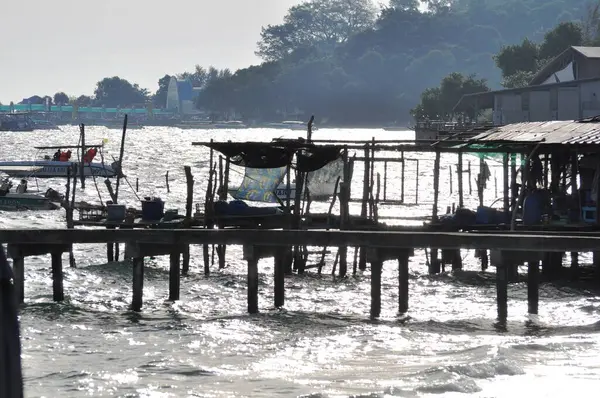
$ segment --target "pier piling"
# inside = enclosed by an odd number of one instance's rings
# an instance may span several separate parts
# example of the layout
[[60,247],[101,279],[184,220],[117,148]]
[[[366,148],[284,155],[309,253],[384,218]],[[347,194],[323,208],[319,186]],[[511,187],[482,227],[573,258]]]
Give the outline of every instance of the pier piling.
[[140,312],[142,307],[143,301],[143,290],[144,268],[144,261],[143,257],[135,257],[133,260],[133,267],[132,296],[132,303],[131,307],[133,311]]
[[255,249],[253,246],[244,246],[244,256],[247,262],[247,307],[248,313],[253,314],[258,313],[258,284],[259,280],[258,271],[258,256],[256,256]]
[[175,250],[170,253],[170,260],[169,283],[169,301],[176,301],[180,299],[180,274],[181,276],[180,267],[180,252],[177,250]]
[[528,279],[527,286],[528,308],[528,314],[538,314],[539,300],[539,260],[534,258],[528,261]]
[[286,255],[286,248],[277,248],[275,253],[274,260],[274,306],[277,308],[284,306],[285,298],[285,276],[284,263]]
[[508,311],[508,298],[507,294],[508,286],[508,266],[504,265],[498,265],[496,268],[497,273],[496,276],[497,300],[497,308],[498,320],[501,324],[505,324],[507,320]]
[[24,303],[24,258],[22,257],[12,258],[13,266],[14,284],[17,303],[20,304]]
[[398,257],[399,272],[398,277],[399,284],[398,287],[399,313],[404,314],[408,311],[409,305],[409,258],[408,253],[406,255],[402,255]]
[[382,265],[383,261],[378,250],[373,250],[368,254],[370,255],[371,271],[371,306],[370,313],[371,319],[375,319],[379,317],[381,312],[381,287]]
[[53,283],[53,300],[59,302],[64,300],[63,276],[62,257],[62,252],[52,252],[51,255],[52,277]]

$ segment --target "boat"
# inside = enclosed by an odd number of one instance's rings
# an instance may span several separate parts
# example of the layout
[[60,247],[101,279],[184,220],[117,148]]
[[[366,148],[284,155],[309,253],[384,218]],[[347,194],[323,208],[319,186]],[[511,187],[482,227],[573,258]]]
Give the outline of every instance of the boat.
[[207,128],[224,129],[246,129],[247,127],[243,122],[239,121],[224,121],[220,122],[216,122],[211,124],[206,125]]
[[60,208],[60,203],[54,202],[49,198],[39,193],[24,193],[20,194],[18,193],[10,192],[5,195],[0,197],[0,210],[7,211],[41,210],[56,210]]
[[[78,166],[80,162],[45,160],[33,160],[31,161],[6,161],[0,162],[0,170],[2,170],[11,177],[28,178],[26,177],[47,178],[66,178],[68,174],[68,170],[72,168],[74,164]],[[114,162],[109,165],[98,162],[93,162],[84,164],[84,176],[95,176],[107,178],[116,177],[118,173],[118,162]]]
[[[28,191],[21,193],[15,191],[11,192],[13,185],[9,178],[5,178],[0,185],[0,210],[5,211],[41,210],[55,210],[61,208],[61,203],[64,197],[59,193],[50,187],[43,195],[41,192],[30,192]],[[15,171],[17,167],[0,167],[0,172],[6,173],[10,171]],[[21,167],[22,172],[35,172],[36,167]]]
[[[265,126],[268,128],[280,129],[303,130],[307,130],[308,126],[309,125],[305,122],[301,121],[282,121],[284,122],[276,123],[269,123]],[[317,130],[317,128],[313,125],[312,129],[313,131]]]
[[34,130],[34,123],[28,114],[10,113],[0,113],[0,131],[23,132],[30,132]]
[[54,123],[50,121],[46,120],[35,120],[34,118],[33,122],[33,126],[34,130],[60,130],[60,127]]

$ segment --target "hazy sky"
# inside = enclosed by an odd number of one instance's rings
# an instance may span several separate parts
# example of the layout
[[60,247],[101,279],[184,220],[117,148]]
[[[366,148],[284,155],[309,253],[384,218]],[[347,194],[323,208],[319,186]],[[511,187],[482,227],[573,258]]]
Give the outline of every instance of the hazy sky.
[[117,75],[154,92],[160,77],[193,69],[195,64],[235,69],[261,62],[254,54],[262,25],[280,23],[288,8],[301,0],[101,0],[97,1],[81,0],[30,1],[6,1],[1,5],[0,39],[0,102],[5,104],[11,101],[17,102],[32,95],[51,95],[62,90],[69,95],[92,94],[96,83],[103,78]]

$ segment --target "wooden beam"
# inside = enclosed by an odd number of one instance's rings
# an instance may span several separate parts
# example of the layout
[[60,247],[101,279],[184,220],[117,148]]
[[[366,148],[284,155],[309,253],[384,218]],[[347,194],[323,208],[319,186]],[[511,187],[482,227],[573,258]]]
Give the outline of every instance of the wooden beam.
[[29,244],[69,244],[119,242],[138,242],[148,244],[211,244],[281,246],[306,245],[311,246],[366,246],[384,248],[419,248],[435,246],[441,249],[490,249],[524,251],[577,251],[581,252],[600,251],[600,233],[594,236],[569,236],[567,231],[564,235],[522,234],[517,231],[497,233],[434,232],[396,231],[357,231],[291,230],[231,229],[218,230],[214,229],[122,229],[112,230],[102,229],[92,230],[56,229],[0,229],[0,242],[10,244],[25,242]]

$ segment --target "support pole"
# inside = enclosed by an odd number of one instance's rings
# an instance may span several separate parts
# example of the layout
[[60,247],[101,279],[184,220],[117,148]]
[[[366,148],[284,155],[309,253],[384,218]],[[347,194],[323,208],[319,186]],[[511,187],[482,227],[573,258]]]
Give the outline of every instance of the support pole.
[[498,265],[496,268],[497,273],[496,276],[497,298],[497,304],[498,322],[503,325],[505,325],[507,320],[507,302],[508,298],[507,294],[508,278],[508,271],[509,265]]
[[256,255],[254,247],[249,247],[250,253],[246,256],[247,264],[247,306],[249,314],[254,314],[258,313],[258,283],[259,279],[258,272],[258,258]]
[[378,250],[374,250],[374,257],[371,262],[371,308],[370,313],[371,319],[375,319],[380,316],[381,308],[381,285],[382,265],[382,261],[380,256]]
[[274,258],[274,306],[277,308],[284,306],[285,300],[285,273],[284,264],[286,253],[285,248],[277,248]]
[[528,291],[528,314],[538,314],[539,300],[539,260],[533,259],[528,262],[528,285],[527,283]]
[[13,258],[12,263],[13,261],[13,266],[14,282],[16,299],[18,304],[24,303],[24,260],[23,256],[18,258]]
[[132,306],[132,310],[137,312],[141,311],[142,306],[143,302],[143,290],[144,268],[144,257],[137,257],[133,259],[133,291]]
[[180,254],[179,249],[174,249],[170,254],[170,261],[169,284],[169,301],[176,301],[180,299]]
[[399,314],[404,314],[408,311],[409,305],[409,258],[408,253],[404,253],[398,258],[399,268],[398,280],[399,284],[398,288],[399,310]]
[[58,252],[52,252],[51,255],[52,275],[53,285],[53,300],[59,302],[64,300],[63,278],[62,257],[62,253]]
[[80,154],[81,154],[80,159],[80,170],[81,188],[85,190],[85,165],[84,156],[86,152],[85,139],[85,125],[82,123],[80,126],[81,147]]

